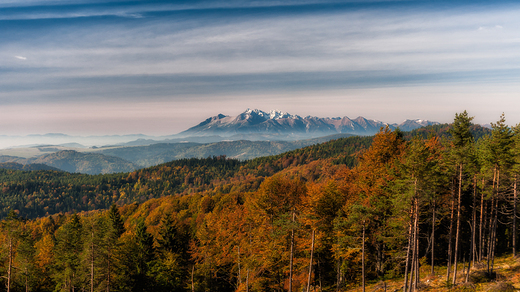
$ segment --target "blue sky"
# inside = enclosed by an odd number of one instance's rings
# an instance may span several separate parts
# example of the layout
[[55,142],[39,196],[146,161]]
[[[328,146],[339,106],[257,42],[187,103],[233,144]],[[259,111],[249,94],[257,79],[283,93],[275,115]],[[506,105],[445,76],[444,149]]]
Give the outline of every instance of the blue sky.
[[276,109],[303,116],[362,116],[391,123],[418,118],[451,123],[456,112],[467,110],[477,123],[494,122],[504,112],[509,125],[520,123],[520,7],[513,1],[358,1],[83,1],[3,0],[0,5],[0,134],[17,135],[56,132],[78,135],[139,133],[155,135],[175,134],[217,113],[235,115],[250,107],[265,110]]

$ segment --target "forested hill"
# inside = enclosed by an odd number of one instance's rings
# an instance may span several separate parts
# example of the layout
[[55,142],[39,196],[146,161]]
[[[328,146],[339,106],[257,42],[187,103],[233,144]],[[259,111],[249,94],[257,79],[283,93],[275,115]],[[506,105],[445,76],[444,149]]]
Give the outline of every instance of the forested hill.
[[[451,124],[435,124],[437,125],[432,125],[420,128],[415,129],[411,131],[404,133],[404,138],[409,140],[413,137],[417,136],[424,139],[428,138],[428,136],[433,134],[439,137],[446,138],[452,137],[449,131]],[[477,141],[484,137],[491,135],[491,129],[480,126],[480,125],[473,124],[469,126],[469,130],[476,142]]]
[[[374,136],[353,136],[310,146],[277,155],[258,158],[246,161],[216,157],[201,159],[181,159],[129,173],[94,175],[74,174],[55,171],[20,171],[0,168],[0,218],[6,217],[8,210],[17,210],[20,216],[32,218],[63,212],[75,212],[98,209],[107,209],[112,203],[123,204],[145,201],[149,199],[170,195],[182,195],[198,192],[214,194],[236,191],[255,191],[264,179],[286,169],[304,166],[314,161],[321,161],[325,165],[343,165],[352,168],[356,163],[356,153],[370,146]],[[437,133],[444,135],[448,126],[435,125],[412,131],[413,135],[425,133]],[[317,180],[324,174],[314,169],[314,173],[306,172],[306,179]],[[481,127],[476,128],[482,132]]]
[[[304,165],[317,160],[323,160],[330,164],[345,164],[352,167],[355,163],[355,158],[351,155],[362,149],[366,149],[372,141],[372,137],[359,137],[355,136],[322,143],[278,155],[245,161],[216,157],[201,159],[181,159],[129,173],[94,175],[74,174],[55,171],[22,171],[6,169],[0,169],[0,217],[5,217],[9,210],[17,210],[22,217],[32,218],[62,212],[76,212],[97,209],[107,209],[112,203],[123,204],[145,201],[149,199],[176,194],[181,195],[198,192],[204,192],[214,194],[235,191],[255,191],[264,179],[286,168]],[[321,174],[316,174],[311,179],[317,179]]]
[[14,162],[3,162],[1,163],[0,164],[0,169],[21,170],[28,171],[45,170],[56,171],[60,171],[60,170],[54,167],[43,164],[22,164]]

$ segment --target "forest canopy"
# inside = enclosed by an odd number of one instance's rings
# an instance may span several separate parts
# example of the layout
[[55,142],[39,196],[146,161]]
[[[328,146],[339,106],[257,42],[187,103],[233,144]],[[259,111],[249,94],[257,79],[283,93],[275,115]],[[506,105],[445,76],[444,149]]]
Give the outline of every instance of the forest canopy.
[[[520,170],[520,127],[507,127],[504,115],[487,130],[471,124],[472,119],[466,111],[456,115],[453,123],[407,133],[384,128],[374,137],[351,137],[312,146],[279,155],[242,162],[224,157],[180,160],[130,173],[92,176],[50,171],[23,171],[1,170],[1,187],[3,211],[0,254],[2,281],[9,290],[52,291],[229,291],[343,291],[371,280],[402,278],[403,291],[419,289],[422,280],[420,270],[428,267],[430,275],[436,275],[438,265],[447,265],[446,283],[459,284],[470,280],[470,267],[477,265],[491,276],[495,268],[494,261],[498,255],[517,252],[517,175]],[[460,271],[462,261],[469,263]]]

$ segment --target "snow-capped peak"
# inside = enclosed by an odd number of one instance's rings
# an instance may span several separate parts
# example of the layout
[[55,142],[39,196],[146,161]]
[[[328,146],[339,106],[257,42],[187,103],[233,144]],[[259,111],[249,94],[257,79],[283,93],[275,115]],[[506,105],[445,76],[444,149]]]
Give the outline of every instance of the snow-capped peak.
[[269,113],[270,120],[271,119],[276,119],[292,117],[290,114],[277,110],[271,110]]
[[277,110],[272,110],[268,112],[265,112],[261,110],[257,109],[251,110],[253,109],[248,108],[243,114],[248,115],[256,115],[262,117],[266,119],[270,119],[274,120],[284,118],[297,118],[297,116],[290,115],[289,113],[284,112]]

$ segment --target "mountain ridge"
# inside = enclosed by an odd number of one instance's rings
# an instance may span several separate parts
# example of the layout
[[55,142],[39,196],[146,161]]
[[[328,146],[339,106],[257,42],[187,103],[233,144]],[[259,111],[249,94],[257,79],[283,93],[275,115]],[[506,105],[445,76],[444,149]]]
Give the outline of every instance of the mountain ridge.
[[253,134],[260,133],[276,135],[285,134],[289,140],[293,137],[301,138],[302,136],[313,137],[342,133],[346,133],[356,135],[374,135],[383,127],[389,126],[392,130],[399,128],[404,131],[409,131],[426,126],[440,124],[437,122],[420,119],[408,119],[400,124],[390,124],[378,120],[370,119],[360,116],[354,119],[348,117],[322,118],[314,116],[309,116],[303,117],[276,110],[272,110],[268,112],[257,109],[248,109],[236,116],[220,114],[208,118],[202,122],[178,134],[180,136],[197,136],[214,135],[231,136],[239,134]]

